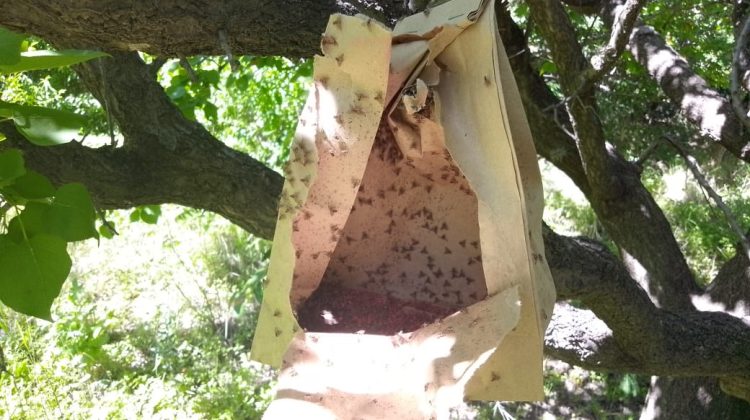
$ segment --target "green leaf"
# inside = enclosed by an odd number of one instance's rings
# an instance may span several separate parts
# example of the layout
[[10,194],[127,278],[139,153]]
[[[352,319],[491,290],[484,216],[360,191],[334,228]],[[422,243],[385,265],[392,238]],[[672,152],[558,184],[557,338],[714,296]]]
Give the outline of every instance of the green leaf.
[[555,63],[551,61],[545,61],[541,66],[539,70],[540,75],[557,73],[557,67]]
[[86,188],[82,184],[74,183],[63,185],[58,189],[50,209],[47,214],[47,219],[46,223],[50,233],[54,234],[69,242],[82,240],[98,236],[95,226],[95,210],[90,196]]
[[7,185],[12,181],[24,175],[26,171],[23,157],[20,151],[16,149],[10,149],[0,153],[0,186]]
[[0,27],[0,66],[17,64],[21,57],[21,47],[24,39],[24,35],[15,33],[4,28]]
[[213,122],[217,121],[218,117],[218,108],[212,103],[207,101],[203,104],[202,108],[205,116],[208,120]]
[[140,212],[141,214],[140,208],[137,207],[131,212],[129,216],[129,220],[132,222],[136,222],[140,221],[141,217]]
[[50,310],[53,300],[58,296],[62,286],[70,271],[71,261],[66,248],[66,243],[61,238],[50,235],[38,235],[20,244],[16,244],[3,235],[0,239],[0,300],[16,311],[32,316],[51,321],[51,314]]
[[50,51],[42,50],[40,51],[30,51],[21,53],[18,62],[11,64],[0,64],[0,74],[6,74],[26,71],[64,67],[76,64],[97,58],[108,56],[108,54],[98,51],[76,50]]
[[112,239],[116,233],[110,226],[113,224],[111,221],[106,222],[108,223],[104,223],[99,226],[98,230],[100,235],[105,238],[108,239]]
[[8,236],[17,243],[20,243],[27,238],[31,238],[41,233],[49,233],[47,224],[48,220],[47,215],[51,208],[50,204],[31,202],[26,205],[21,213],[16,216],[9,222],[8,229]]
[[16,179],[11,187],[12,191],[22,197],[29,200],[45,198],[54,195],[55,189],[49,179],[35,171],[27,170],[26,174]]
[[41,146],[57,145],[69,142],[77,137],[79,130],[85,123],[84,117],[71,112],[40,107],[16,104],[0,101],[0,116],[5,116],[13,119],[17,129],[32,143]]
[[631,374],[625,374],[622,378],[619,387],[622,394],[628,397],[633,398],[638,395],[638,383],[635,376]]
[[205,71],[200,71],[198,74],[200,80],[208,84],[215,85],[219,84],[220,78],[220,73],[216,70],[209,70]]
[[156,224],[161,213],[160,206],[156,205],[148,205],[140,207],[140,217],[143,222],[150,224]]

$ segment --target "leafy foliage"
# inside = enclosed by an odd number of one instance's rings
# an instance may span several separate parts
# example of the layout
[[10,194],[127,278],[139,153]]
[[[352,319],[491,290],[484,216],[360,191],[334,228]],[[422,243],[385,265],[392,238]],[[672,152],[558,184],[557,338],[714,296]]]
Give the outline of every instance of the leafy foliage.
[[[82,184],[68,184],[56,189],[48,179],[39,173],[27,170],[21,152],[12,148],[0,153],[0,215],[2,222],[0,229],[0,300],[17,311],[44,319],[51,319],[50,309],[71,269],[71,261],[67,251],[67,242],[79,241],[99,236],[94,226],[95,214],[91,196]],[[0,118],[13,121],[17,130],[35,145],[46,146],[69,142],[78,135],[84,118],[72,112],[0,101]],[[0,28],[0,75],[67,66],[107,55],[99,52],[70,50],[66,51],[24,51],[29,43],[24,36]]]
[[141,221],[150,224],[156,224],[161,214],[161,210],[160,206],[156,205],[146,205],[144,206],[140,206],[133,209],[130,214],[130,222],[136,222]]
[[[76,50],[50,51],[45,51],[47,50],[19,52],[18,56],[10,56],[0,64],[0,74],[6,74],[59,67],[66,67],[93,59],[107,56],[106,53],[94,51]],[[12,39],[17,37],[16,33],[8,36]]]
[[44,319],[51,319],[50,308],[71,268],[71,262],[65,243],[83,240],[97,236],[94,226],[95,214],[90,195],[82,184],[67,184],[57,189],[41,174],[26,170],[22,155],[18,150],[11,149],[0,153],[0,196],[4,202],[1,215],[6,223],[0,236],[0,300],[17,311]]
[[84,122],[84,118],[80,115],[64,111],[33,106],[14,104],[0,101],[0,118],[11,119],[20,133],[34,144],[41,146],[48,146],[62,144],[72,141],[78,134]]
[[15,33],[4,28],[0,27],[0,64],[7,65],[13,65],[19,62],[21,57],[22,47],[25,38],[23,35]]
[[77,418],[183,418],[258,419],[270,400],[271,372],[248,361],[249,344],[254,330],[258,299],[253,293],[266,268],[268,244],[211,215],[191,215],[175,222],[175,216],[182,211],[167,205],[160,225],[127,224],[128,212],[120,211],[110,214],[112,220],[124,226],[121,235],[98,246],[93,243],[77,243],[72,250],[77,267],[64,287],[63,297],[54,304],[55,323],[40,322],[0,308],[0,347],[5,351],[6,365],[0,375],[0,416],[16,418],[72,417]]
[[312,72],[311,61],[296,62],[280,57],[238,57],[241,71],[233,72],[226,58],[193,57],[184,61],[173,60],[164,65],[159,75],[166,92],[186,117],[201,122],[218,138],[229,145],[248,154],[275,169],[280,170],[287,158],[290,144],[294,134],[297,116],[303,105]]
[[[65,143],[71,141],[78,133],[84,124],[82,116],[71,112],[34,106],[16,104],[0,101],[0,119],[9,119],[13,121],[20,133],[33,143],[44,146]],[[51,51],[44,50],[24,51],[24,44],[28,49],[29,43],[22,35],[0,29],[0,47],[5,47],[0,57],[0,76],[5,75],[43,69],[65,67],[108,55],[100,52],[77,50]]]
[[0,237],[0,298],[7,305],[23,313],[45,319],[51,319],[50,308],[71,268],[71,260],[67,253],[65,242],[58,237],[50,235],[40,234],[16,244],[6,237]]
[[690,62],[694,69],[712,85],[717,88],[728,88],[731,54],[733,45],[732,2],[708,1],[693,0],[687,1],[667,0],[656,2],[648,2],[643,11],[643,18],[666,38],[665,40]]

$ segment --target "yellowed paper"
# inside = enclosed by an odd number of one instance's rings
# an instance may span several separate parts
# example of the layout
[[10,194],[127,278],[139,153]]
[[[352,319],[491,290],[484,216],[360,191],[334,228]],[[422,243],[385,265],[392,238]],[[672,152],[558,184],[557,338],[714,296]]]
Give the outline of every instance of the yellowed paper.
[[297,304],[312,293],[318,285],[328,264],[356,195],[382,112],[387,84],[391,37],[388,29],[371,20],[333,14],[320,45],[325,55],[315,57],[314,79],[315,83],[299,121],[289,163],[285,172],[285,184],[283,189],[264,298],[251,352],[254,359],[278,367],[290,340],[300,329],[292,309],[292,303]]
[[346,418],[439,418],[463,399],[529,400],[542,398],[542,340],[554,301],[554,290],[544,256],[541,234],[542,192],[535,152],[513,77],[496,30],[491,1],[452,1],[398,23],[393,33],[367,18],[332,15],[321,45],[324,55],[315,59],[315,86],[301,116],[284,187],[265,295],[252,352],[253,359],[281,367],[277,397],[265,416],[269,418]]

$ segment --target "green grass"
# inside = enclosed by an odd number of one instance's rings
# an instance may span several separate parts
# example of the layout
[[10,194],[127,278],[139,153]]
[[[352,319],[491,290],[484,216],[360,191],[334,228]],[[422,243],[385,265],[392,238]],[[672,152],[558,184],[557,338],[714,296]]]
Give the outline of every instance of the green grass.
[[50,323],[25,317],[4,308],[0,310],[0,342],[5,358],[4,369],[0,376],[0,417],[17,419],[72,418],[91,419],[170,418],[252,419],[260,417],[271,397],[272,371],[249,360],[249,348],[256,321],[257,291],[267,263],[269,244],[253,238],[219,218],[195,213],[174,222],[181,210],[169,207],[157,226],[124,223],[125,214],[116,215],[121,235],[100,244],[90,241],[74,248],[75,270],[54,307],[55,322]]

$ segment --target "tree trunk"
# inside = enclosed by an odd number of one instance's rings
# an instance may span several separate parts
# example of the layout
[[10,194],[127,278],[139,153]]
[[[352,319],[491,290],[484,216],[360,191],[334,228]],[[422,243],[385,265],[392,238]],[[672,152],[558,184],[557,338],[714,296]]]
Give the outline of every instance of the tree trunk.
[[[653,377],[641,419],[696,419],[707,420],[746,419],[750,418],[750,402],[736,398],[723,391],[719,379],[710,377],[679,378],[661,377]],[[698,309],[727,311],[738,317],[746,318],[750,317],[750,308],[742,302],[748,302],[750,297],[750,264],[739,249],[737,255],[724,265],[708,289],[704,301],[697,304]]]
[[705,377],[687,378],[653,377],[650,390],[646,399],[646,405],[641,415],[641,420],[660,419],[701,420],[719,420],[746,419],[750,418],[750,403],[728,395],[721,390],[718,379]]

